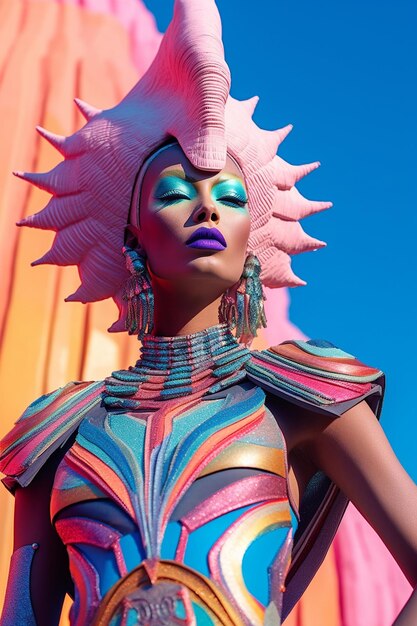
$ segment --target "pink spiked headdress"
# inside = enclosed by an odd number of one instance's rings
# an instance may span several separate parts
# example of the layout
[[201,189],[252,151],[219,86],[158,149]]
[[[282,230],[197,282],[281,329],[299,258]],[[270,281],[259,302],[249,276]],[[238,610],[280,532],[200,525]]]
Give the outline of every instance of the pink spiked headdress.
[[224,58],[220,19],[214,0],[176,0],[173,17],[151,67],[120,104],[109,110],[100,111],[81,101],[75,101],[87,121],[84,127],[69,137],[58,136],[38,127],[37,131],[63,155],[64,160],[48,173],[14,173],[53,195],[44,210],[23,220],[18,224],[57,232],[51,250],[32,264],[78,265],[82,285],[66,300],[91,302],[113,297],[119,309],[119,319],[109,330],[125,330],[126,305],[122,297],[123,287],[128,276],[122,252],[124,230],[127,223],[135,176],[150,153],[171,138],[175,138],[192,164],[198,169],[218,171],[224,167],[227,152],[233,156],[243,171],[248,192],[251,227],[248,250],[258,257],[262,266],[261,280],[266,287],[295,286],[305,284],[291,271],[289,255],[322,247],[323,243],[304,234],[298,219],[329,207],[331,203],[307,201],[295,188],[295,183],[318,166],[318,162],[294,167],[276,155],[278,148],[292,126],[274,131],[261,130],[251,119],[258,98],[242,102],[230,97],[230,73]]

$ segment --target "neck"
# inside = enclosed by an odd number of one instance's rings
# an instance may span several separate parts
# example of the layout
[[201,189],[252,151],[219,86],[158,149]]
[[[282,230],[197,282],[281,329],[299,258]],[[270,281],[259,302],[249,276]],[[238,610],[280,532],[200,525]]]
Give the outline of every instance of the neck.
[[207,293],[185,293],[177,288],[173,290],[166,290],[155,280],[153,284],[154,294],[154,325],[153,334],[157,336],[171,337],[196,333],[218,324],[219,320],[218,311],[221,299],[219,295],[211,295]]

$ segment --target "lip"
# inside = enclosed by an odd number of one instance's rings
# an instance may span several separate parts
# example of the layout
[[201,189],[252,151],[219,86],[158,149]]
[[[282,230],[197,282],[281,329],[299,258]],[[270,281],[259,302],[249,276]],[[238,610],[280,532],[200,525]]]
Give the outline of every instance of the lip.
[[227,248],[227,244],[225,238],[219,230],[215,228],[200,227],[192,233],[192,234],[186,242],[187,247],[198,249],[206,250],[221,251]]

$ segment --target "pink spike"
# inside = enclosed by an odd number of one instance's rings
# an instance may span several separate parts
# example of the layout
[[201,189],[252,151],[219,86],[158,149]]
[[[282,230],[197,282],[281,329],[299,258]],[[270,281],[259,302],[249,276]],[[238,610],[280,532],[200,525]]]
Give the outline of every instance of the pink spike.
[[292,165],[291,169],[295,176],[295,182],[294,184],[313,171],[320,167],[320,161],[310,163],[296,166]]
[[271,242],[278,250],[282,250],[288,255],[292,255],[299,254],[303,252],[312,251],[326,246],[325,242],[316,239],[306,234],[303,230],[299,222],[293,222],[282,220],[278,218],[273,218],[272,223],[269,227],[271,234]]
[[65,302],[86,302],[85,295],[85,290],[83,286],[84,285],[80,285],[78,289],[73,293],[72,294],[65,298]]
[[279,218],[272,218],[272,220],[257,232],[250,237],[250,246],[254,248],[256,255],[256,248],[262,249],[262,244],[267,241],[269,245],[274,246],[277,250],[282,251],[288,255],[292,255],[318,249],[325,246],[325,243],[306,234],[298,221],[293,221],[283,220]]
[[253,116],[254,112],[259,101],[259,96],[254,96],[246,100],[240,102],[245,108],[251,117]]
[[126,330],[126,324],[124,320],[126,315],[127,314],[123,312],[124,317],[119,319],[112,324],[107,330],[112,333],[117,332],[125,332]]
[[308,251],[314,251],[318,250],[327,246],[326,242],[319,240],[310,236],[303,232],[303,236],[299,243],[297,242],[299,246],[297,249],[291,250],[290,254],[294,255],[297,254]]
[[44,138],[57,150],[65,157],[65,151],[64,147],[66,139],[66,137],[51,132],[47,130],[40,126],[36,126],[36,131]]
[[278,131],[273,131],[261,130],[264,141],[264,148],[266,160],[272,160],[276,154],[279,146],[281,142],[280,136],[278,135]]
[[58,264],[57,262],[56,253],[55,255],[52,247],[48,252],[38,259],[32,262],[30,266],[35,267],[39,265],[50,264]]
[[289,124],[284,127],[275,131],[277,134],[279,138],[279,145],[281,144],[293,129],[293,125]]
[[30,227],[34,226],[33,221],[34,215],[32,215],[23,218],[17,222],[16,221],[16,226],[20,227],[25,226]]
[[311,201],[307,199],[300,193],[296,187],[292,187],[289,191],[282,191],[276,190],[274,201],[272,207],[272,216],[281,218],[281,219],[294,221],[296,220],[300,220],[308,216],[330,208],[333,206],[332,202]]
[[272,178],[273,183],[281,190],[289,190],[302,178],[320,166],[319,161],[308,164],[295,166],[288,163],[277,155],[273,159],[272,169],[273,173]]
[[89,104],[79,98],[74,98],[74,101],[77,107],[87,122],[90,120],[101,112],[101,110],[96,108]]
[[307,282],[302,279],[295,274],[292,269],[290,265],[288,265],[286,273],[282,276],[281,280],[286,283],[289,287],[293,287],[306,286]]
[[112,333],[119,332],[125,332],[126,330],[127,302],[123,298],[124,289],[121,287],[118,292],[113,295],[113,299],[117,306],[119,314],[117,319],[107,330]]
[[302,286],[306,286],[308,283],[302,279],[292,272],[291,272],[293,276],[292,279],[292,284],[291,284],[288,286],[295,287]]
[[56,192],[51,183],[51,177],[50,173],[34,173],[19,171],[12,171],[13,175],[32,184],[40,189],[47,191],[52,194]]
[[306,285],[306,282],[295,275],[290,266],[290,257],[282,251],[274,248],[269,248],[264,251],[257,254],[262,267],[261,276],[262,283],[267,287],[276,288],[284,285],[293,287]]
[[302,196],[305,202],[305,208],[304,217],[308,217],[306,216],[313,214],[332,208],[333,204],[332,202],[327,202],[307,200]]
[[272,131],[265,130],[261,131],[263,135],[265,143],[265,153],[268,159],[268,160],[272,160],[276,154],[280,145],[284,140],[291,130],[294,127],[290,124],[283,128]]

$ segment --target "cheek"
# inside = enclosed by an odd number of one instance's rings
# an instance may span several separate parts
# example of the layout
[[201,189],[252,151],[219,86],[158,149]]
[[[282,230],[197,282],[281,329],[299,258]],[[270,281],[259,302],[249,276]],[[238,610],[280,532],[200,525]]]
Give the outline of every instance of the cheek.
[[246,254],[247,247],[250,231],[250,218],[248,214],[242,214],[244,213],[233,216],[228,223],[229,247],[234,253],[239,255]]
[[169,268],[175,269],[177,262],[181,260],[184,254],[184,246],[180,236],[183,229],[183,220],[177,212],[171,212],[168,210],[157,213],[146,212],[141,220],[142,243],[149,261],[151,269],[158,275],[165,275]]
[[247,246],[250,233],[250,220],[249,215],[242,214],[234,217],[228,224],[228,232],[226,238],[228,242],[227,255],[224,259],[230,275],[231,282],[237,282],[242,273],[247,254]]
[[141,223],[142,230],[149,246],[153,240],[162,238],[168,240],[175,238],[178,231],[181,226],[181,220],[178,215],[172,214],[168,211],[162,211],[158,213],[148,213],[144,218]]
[[239,225],[236,229],[239,240],[240,245],[244,247],[246,252],[248,242],[250,233],[250,218],[248,214],[244,219],[242,219]]

